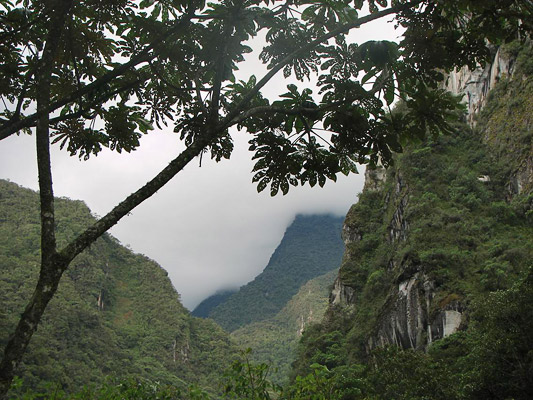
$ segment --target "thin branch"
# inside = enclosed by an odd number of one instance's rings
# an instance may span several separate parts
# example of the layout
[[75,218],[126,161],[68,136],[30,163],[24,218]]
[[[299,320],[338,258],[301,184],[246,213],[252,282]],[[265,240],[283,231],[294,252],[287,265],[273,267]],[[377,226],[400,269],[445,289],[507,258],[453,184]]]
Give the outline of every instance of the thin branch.
[[214,131],[207,131],[203,134],[197,136],[196,140],[173,160],[158,174],[151,180],[138,190],[129,196],[115,207],[107,214],[86,230],[59,252],[59,256],[62,261],[66,265],[77,255],[104,233],[117,223],[123,217],[144,201],[153,195],[185,167],[188,163],[202,152],[218,134],[218,130]]
[[[231,121],[231,125],[234,125],[243,121],[255,115],[279,113],[286,115],[298,115],[308,113],[312,113],[328,111],[342,105],[349,104],[363,99],[367,96],[355,96],[350,98],[349,98],[315,108],[309,108],[301,107],[288,109],[283,107],[270,105],[266,106],[258,106],[247,110],[241,113],[238,117]],[[366,93],[369,95],[373,95],[380,89],[376,87],[376,88]]]
[[98,89],[125,73],[131,68],[153,59],[158,55],[156,51],[151,54],[152,50],[156,50],[159,45],[161,45],[163,41],[187,28],[190,22],[190,17],[187,13],[169,32],[153,42],[142,50],[137,55],[132,57],[129,61],[114,68],[99,78],[89,84],[54,102],[45,110],[32,114],[21,120],[12,121],[12,120],[0,127],[0,140],[4,139],[22,129],[34,126],[39,117],[45,112],[50,113],[68,104],[77,100],[81,97]]
[[316,132],[316,128],[312,128],[314,129],[311,129],[312,133],[320,139],[327,144],[331,146],[333,146],[331,142],[330,142],[326,139],[325,139],[320,135]]
[[216,71],[213,86],[213,90],[211,94],[211,101],[208,119],[208,124],[215,124],[218,122],[221,90],[226,61],[229,42],[231,35],[231,31],[228,26],[224,26],[223,39],[222,45],[216,61]]
[[6,32],[0,35],[0,41],[4,41],[5,40],[11,36],[15,35],[20,32],[30,27],[36,23],[40,20],[46,15],[42,14],[25,24],[19,27],[8,32]]
[[400,4],[387,9],[357,19],[349,23],[345,24],[314,40],[288,55],[276,65],[245,95],[241,101],[232,112],[228,113],[222,122],[222,126],[228,127],[234,124],[234,119],[242,112],[257,93],[281,70],[290,62],[301,54],[305,53],[336,36],[347,32],[362,25],[389,15],[397,13],[421,4],[424,0],[415,0],[408,3]]
[[[139,83],[143,80],[139,79],[129,83],[116,89],[113,91],[93,100],[90,104],[85,104],[85,107],[81,107],[77,111],[67,114],[58,116],[50,119],[50,125],[57,124],[57,123],[75,118],[79,118],[88,112],[92,109],[97,105],[101,104],[109,100],[113,97],[123,92],[133,88]],[[92,118],[86,118],[89,119],[94,119]]]
[[152,60],[147,61],[149,62],[150,68],[158,78],[168,86],[174,90],[183,92],[185,91],[189,92],[194,91],[200,91],[211,92],[214,90],[211,88],[207,88],[201,87],[197,83],[197,85],[193,87],[189,87],[185,86],[183,87],[179,87],[168,81],[159,71],[155,65],[153,65]]
[[198,89],[200,85],[198,81],[195,82],[197,88],[196,91],[197,100],[203,112],[207,115],[208,111],[206,107],[200,91],[199,89]]

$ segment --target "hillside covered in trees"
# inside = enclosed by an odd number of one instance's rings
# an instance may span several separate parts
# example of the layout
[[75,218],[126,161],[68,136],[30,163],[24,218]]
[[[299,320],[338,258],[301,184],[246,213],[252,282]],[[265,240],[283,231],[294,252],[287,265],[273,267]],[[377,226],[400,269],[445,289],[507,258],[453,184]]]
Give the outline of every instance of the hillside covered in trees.
[[333,282],[338,272],[338,267],[324,274],[312,279],[305,283],[277,314],[264,320],[248,324],[232,332],[231,336],[240,348],[253,350],[249,356],[251,361],[259,364],[264,363],[271,366],[270,379],[278,384],[288,384],[291,366],[295,358],[298,343],[305,329],[309,326],[321,321],[328,305],[329,296]]
[[[352,398],[459,399],[530,399],[533,395],[533,136],[532,128],[533,54],[530,43],[523,47],[514,42],[499,50],[495,63],[508,67],[504,75],[487,77],[496,81],[481,112],[471,115],[475,128],[458,122],[452,134],[430,137],[396,155],[393,167],[368,171],[365,189],[347,215],[344,230],[347,247],[328,311],[322,323],[307,330],[301,342],[293,376],[307,374],[312,363],[327,366],[332,384],[345,394],[349,387],[358,395]],[[345,378],[348,373],[352,378],[348,385]],[[479,86],[489,85],[480,79]]]
[[[98,383],[113,370],[123,377],[150,378],[183,387],[194,381],[207,388],[220,381],[226,398],[255,399],[397,399],[529,399],[532,395],[533,341],[533,224],[531,102],[533,66],[532,47],[511,44],[502,49],[513,76],[501,75],[471,129],[462,115],[451,133],[436,135],[407,146],[389,169],[368,169],[365,189],[346,217],[343,233],[347,246],[337,280],[333,285],[329,308],[322,322],[305,329],[288,385],[283,388],[269,382],[273,374],[267,364],[252,364],[250,355],[231,363],[234,348],[223,331],[210,321],[188,317],[164,272],[155,263],[131,252],[106,235],[74,261],[25,359],[22,377],[28,386],[41,388],[48,382],[59,383],[66,389],[78,390],[83,383]],[[2,310],[1,329],[8,331],[21,307],[21,298],[31,287],[31,271],[36,265],[38,237],[36,193],[2,180],[0,219],[2,223]],[[309,282],[277,315],[233,332],[258,348],[259,359],[271,356],[273,363],[286,364],[289,345],[278,340],[283,329],[294,329],[291,308],[301,310],[305,292],[323,290],[334,273]],[[57,200],[59,237],[71,235],[92,218],[84,203],[61,199]],[[136,384],[135,392],[152,393],[156,393]],[[208,394],[200,391],[194,399],[206,398]],[[250,340],[250,335],[262,335],[261,340]]]
[[[234,399],[529,399],[533,397],[533,305],[532,142],[533,8],[530,0],[309,0],[272,2],[268,0],[176,1],[0,0],[0,141],[31,133],[35,136],[39,194],[2,182],[2,242],[0,399],[56,381],[49,395],[29,395],[25,398],[71,398],[84,382],[99,384],[105,376],[134,377],[129,383],[104,384],[94,396],[86,387],[78,398],[182,398],[180,389],[195,381],[213,394],[188,386],[188,399],[222,397]],[[288,387],[270,383],[270,366],[252,364],[248,353],[228,365],[233,349],[227,335],[211,322],[189,318],[163,270],[121,246],[105,233],[204,155],[218,161],[231,158],[237,131],[246,131],[256,190],[285,195],[293,186],[321,186],[357,171],[357,162],[368,165],[367,187],[344,221],[344,237],[347,247],[324,320],[304,333]],[[107,148],[118,153],[134,151],[155,127],[177,133],[177,150],[152,176],[97,220],[80,204],[54,198],[51,145],[55,143],[71,155],[87,160]],[[361,32],[376,20],[402,29],[397,42],[363,37],[356,44],[348,34]],[[260,285],[257,300],[267,309],[266,316],[245,296],[251,316],[273,317],[287,302],[270,302],[273,289]],[[248,54],[266,66],[267,71],[236,79]],[[220,322],[232,330],[247,323],[226,312]],[[300,82],[277,85],[272,80],[280,74]],[[247,46],[255,36],[263,39],[258,52]],[[171,384],[166,393],[158,393],[158,381]],[[461,114],[461,99],[450,88],[465,101],[470,114]],[[216,389],[222,369],[227,366],[221,389]],[[70,214],[70,203],[82,214]]]
[[228,297],[209,312],[207,316],[215,321],[226,330],[233,331],[243,326],[275,316],[300,289],[308,281],[339,267],[344,249],[344,245],[341,238],[341,231],[343,218],[330,215],[298,215],[286,231],[280,243],[272,255],[267,266],[254,280],[243,286],[235,293]]
[[[192,382],[216,392],[223,372],[237,354],[236,349],[225,332],[212,321],[191,317],[183,306],[165,271],[153,261],[126,248],[110,235],[104,235],[74,261],[62,281],[57,295],[52,302],[24,358],[20,373],[24,387],[41,390],[51,383],[69,392],[78,391],[85,385],[100,384],[108,377],[146,379],[185,388]],[[37,193],[6,181],[0,181],[0,344],[2,348],[34,286],[39,259],[39,214]],[[57,198],[56,203],[59,241],[65,241],[94,220],[84,202]]]

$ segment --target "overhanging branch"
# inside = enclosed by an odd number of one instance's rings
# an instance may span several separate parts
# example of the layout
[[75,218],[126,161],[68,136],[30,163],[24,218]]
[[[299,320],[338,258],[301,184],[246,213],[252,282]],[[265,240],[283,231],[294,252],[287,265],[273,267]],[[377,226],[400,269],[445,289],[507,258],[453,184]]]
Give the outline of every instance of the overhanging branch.
[[147,62],[157,57],[156,49],[163,41],[187,28],[191,19],[192,11],[185,15],[179,22],[162,37],[153,42],[126,63],[117,66],[99,78],[64,97],[54,102],[45,110],[30,115],[22,119],[11,120],[0,126],[0,140],[4,139],[17,132],[22,129],[35,126],[38,119],[45,113],[51,113],[64,106],[77,100],[83,96],[97,90],[110,82],[114,79],[126,73],[129,69],[142,63]]
[[243,98],[236,108],[225,117],[222,124],[226,127],[232,126],[232,122],[260,90],[281,70],[290,62],[301,54],[308,52],[317,46],[336,36],[347,32],[362,25],[379,19],[389,15],[397,13],[421,4],[425,0],[417,0],[406,3],[397,5],[392,7],[357,19],[349,23],[342,25],[326,34],[317,38],[299,49],[288,55],[271,69]]

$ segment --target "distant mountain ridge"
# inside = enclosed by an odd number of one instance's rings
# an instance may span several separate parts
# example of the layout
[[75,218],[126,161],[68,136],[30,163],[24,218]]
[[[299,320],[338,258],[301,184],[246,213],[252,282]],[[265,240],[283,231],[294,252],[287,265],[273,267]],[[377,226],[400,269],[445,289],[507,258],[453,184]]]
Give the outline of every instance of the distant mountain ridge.
[[[124,247],[112,236],[105,234],[74,260],[62,278],[57,295],[51,302],[37,331],[31,341],[19,372],[25,387],[44,391],[47,383],[59,384],[67,392],[79,391],[84,385],[101,384],[108,375],[123,378],[147,379],[183,387],[194,382],[214,393],[219,389],[218,384],[223,372],[237,353],[236,347],[225,332],[212,321],[192,317],[183,306],[165,271],[155,262]],[[0,179],[0,351],[4,347],[34,287],[38,273],[39,257],[39,213],[37,193]],[[59,245],[75,235],[95,220],[84,202],[58,198],[55,203]]]
[[207,318],[212,310],[220,304],[224,302],[232,295],[238,291],[238,288],[233,290],[225,290],[219,291],[213,295],[210,296],[197,305],[191,313],[192,316],[203,318]]
[[300,289],[309,280],[335,269],[340,265],[344,248],[344,244],[341,238],[341,232],[344,218],[331,215],[297,215],[294,221],[287,229],[281,242],[274,252],[264,270],[252,281],[245,285],[209,312],[208,316],[214,320],[225,329],[231,332],[245,325],[267,319],[277,314]]

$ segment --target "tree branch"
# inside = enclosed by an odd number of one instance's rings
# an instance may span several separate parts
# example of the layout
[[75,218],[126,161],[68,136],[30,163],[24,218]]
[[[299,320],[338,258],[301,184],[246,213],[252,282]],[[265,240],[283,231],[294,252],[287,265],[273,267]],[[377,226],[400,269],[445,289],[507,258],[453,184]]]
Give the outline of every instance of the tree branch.
[[415,0],[408,3],[400,4],[378,12],[357,19],[349,23],[342,25],[326,34],[317,38],[306,45],[288,55],[268,72],[243,98],[233,111],[232,111],[224,118],[223,123],[226,127],[230,127],[232,122],[260,90],[282,69],[291,61],[298,56],[310,50],[332,38],[340,34],[345,33],[352,29],[360,27],[362,25],[389,15],[403,11],[421,4],[425,0]]
[[102,104],[109,100],[114,96],[133,88],[144,80],[139,79],[128,83],[102,96],[95,99],[89,104],[84,104],[85,107],[81,108],[82,104],[80,104],[79,110],[68,114],[58,116],[50,119],[49,122],[51,126],[60,122],[75,118],[79,118],[88,112],[96,105]]
[[341,100],[314,108],[299,107],[290,109],[278,106],[268,105],[255,107],[244,111],[230,122],[230,126],[237,124],[253,116],[263,114],[271,114],[278,113],[286,115],[299,115],[307,113],[312,113],[328,111],[343,105],[352,103],[359,100],[362,100],[368,96],[373,96],[380,91],[386,86],[386,80],[382,80],[378,83],[374,84],[371,90],[366,92],[364,95],[362,94]]
[[5,397],[12,381],[16,366],[20,362],[29,342],[39,323],[48,303],[56,292],[62,272],[60,267],[56,262],[56,249],[54,203],[50,157],[49,114],[45,111],[49,108],[51,85],[51,78],[66,20],[70,13],[73,0],[60,0],[50,4],[51,10],[50,24],[37,75],[37,108],[40,116],[37,122],[36,137],[40,196],[41,234],[41,267],[38,282],[31,300],[20,319],[14,334],[9,340],[0,363],[0,399]]
[[143,63],[151,60],[157,57],[157,50],[150,54],[151,50],[156,50],[159,45],[171,36],[187,29],[191,19],[192,11],[191,11],[163,36],[156,40],[146,47],[135,56],[132,57],[129,61],[114,68],[99,78],[66,96],[50,104],[47,110],[39,111],[20,120],[11,120],[0,127],[0,140],[4,139],[17,132],[22,129],[35,126],[38,119],[44,113],[50,113],[68,104],[77,100],[81,97],[100,88],[125,73],[131,68]]
[[144,201],[153,195],[167,183],[177,174],[207,146],[216,138],[220,131],[220,129],[211,132],[207,131],[200,135],[198,135],[196,140],[173,160],[158,174],[141,188],[129,196],[115,207],[107,214],[86,230],[58,253],[63,263],[67,264],[77,255],[104,233],[117,223],[123,217]]

